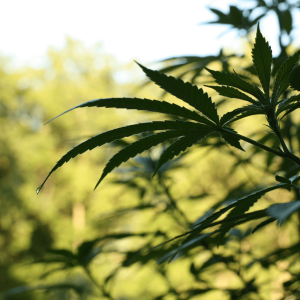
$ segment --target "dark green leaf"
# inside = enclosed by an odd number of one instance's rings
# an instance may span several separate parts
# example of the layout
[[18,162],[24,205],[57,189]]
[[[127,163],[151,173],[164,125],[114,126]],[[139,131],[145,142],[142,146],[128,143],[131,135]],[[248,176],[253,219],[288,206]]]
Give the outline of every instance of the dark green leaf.
[[91,138],[75,147],[63,156],[56,164],[47,176],[42,185],[38,188],[37,193],[39,192],[51,174],[57,169],[74,157],[87,151],[111,142],[126,137],[143,132],[151,131],[156,130],[179,129],[192,130],[205,130],[212,129],[212,127],[206,125],[189,122],[179,121],[155,121],[157,122],[152,122],[132,125],[108,131]]
[[[168,140],[174,138],[182,136],[190,135],[194,135],[198,132],[200,135],[203,131],[203,129],[197,128],[192,129],[184,129],[178,130],[180,129],[170,131],[162,132],[143,138],[129,145],[124,148],[111,158],[107,164],[104,169],[101,177],[97,183],[95,189],[105,177],[108,174],[115,168],[119,166],[122,162],[126,162],[129,159],[137,155],[138,154],[150,149],[150,148]],[[204,132],[207,132],[207,129],[204,129]]]
[[298,103],[300,99],[300,94],[296,95],[295,95],[287,99],[282,100],[279,104],[276,112],[276,116],[277,116],[284,111],[289,109],[294,106],[295,103],[294,102]]
[[157,264],[160,264],[166,260],[171,258],[172,257],[173,257],[179,252],[182,250],[192,246],[195,247],[194,243],[195,244],[201,242],[203,239],[213,234],[214,233],[208,233],[201,235],[185,243],[176,249],[169,252],[162,257],[158,260],[157,259]]
[[283,183],[291,184],[291,181],[288,179],[278,175],[275,176],[276,181]]
[[[225,142],[234,147],[240,150],[245,151],[241,146],[238,138],[234,136],[233,136],[228,133],[221,131],[219,132],[221,136],[225,141]],[[235,132],[233,129],[226,128],[229,130]]]
[[46,124],[57,118],[62,115],[72,110],[77,108],[88,107],[97,107],[118,108],[133,109],[147,111],[155,112],[173,115],[193,120],[209,125],[215,125],[209,120],[201,116],[196,112],[180,106],[163,101],[145,99],[135,98],[106,98],[104,99],[99,99],[93,100],[83,103],[68,110],[64,112],[47,122]]
[[278,219],[274,218],[271,217],[264,221],[259,224],[253,229],[252,234],[258,230],[273,222],[277,220]]
[[222,96],[226,97],[239,99],[247,101],[253,104],[260,105],[260,102],[257,101],[247,95],[243,93],[238,90],[228,86],[214,86],[204,85],[207,87],[211,88],[215,90]]
[[256,69],[259,78],[265,93],[266,97],[266,99],[269,99],[270,80],[271,72],[272,56],[272,52],[271,48],[268,43],[262,35],[259,28],[259,24],[257,27],[256,42],[253,49],[252,50],[252,55],[254,66]]
[[191,84],[188,82],[184,82],[180,79],[176,79],[172,76],[168,76],[162,73],[148,69],[142,65],[138,64],[149,78],[167,92],[184,101],[195,108],[217,124],[219,123],[219,119],[215,105],[211,100],[209,96],[196,86]]
[[300,51],[299,49],[294,55],[289,57],[280,67],[278,71],[273,89],[272,100],[273,106],[275,106],[276,105],[279,98],[284,91],[288,88],[289,82],[289,75],[291,71],[297,63],[299,59]]
[[292,88],[298,91],[300,91],[300,66],[297,66],[293,68],[289,76],[289,83]]
[[[225,114],[221,117],[220,124],[222,126],[233,122],[248,116],[259,114],[264,114],[264,112],[263,108],[255,105],[248,105],[250,106],[245,106],[234,110]],[[238,117],[236,116],[241,115]]]
[[262,103],[266,104],[265,98],[264,95],[260,89],[256,86],[242,79],[239,75],[235,73],[223,72],[216,71],[206,68],[205,68],[212,76],[216,81],[218,84],[237,88],[253,96],[257,99]]
[[202,132],[201,134],[184,136],[177,140],[173,143],[166,149],[165,150],[160,157],[155,170],[153,174],[153,176],[156,174],[160,167],[175,156],[179,155],[181,151],[185,151],[188,147],[190,147],[207,136],[209,134],[213,131],[211,130],[206,131],[208,132]]
[[281,183],[276,185],[259,191],[246,196],[238,200],[234,207],[227,216],[224,220],[226,223],[223,224],[220,229],[221,231],[220,237],[224,237],[227,231],[224,227],[229,228],[234,226],[236,222],[235,220],[230,221],[226,222],[226,220],[231,218],[232,217],[236,216],[241,215],[248,211],[250,207],[264,195],[268,192],[287,186],[287,184],[286,184]]
[[291,201],[293,202],[285,203],[275,204],[266,209],[266,211],[268,215],[277,219],[278,219],[278,224],[281,225],[282,225],[285,220],[292,214],[298,210],[300,209],[300,201]]

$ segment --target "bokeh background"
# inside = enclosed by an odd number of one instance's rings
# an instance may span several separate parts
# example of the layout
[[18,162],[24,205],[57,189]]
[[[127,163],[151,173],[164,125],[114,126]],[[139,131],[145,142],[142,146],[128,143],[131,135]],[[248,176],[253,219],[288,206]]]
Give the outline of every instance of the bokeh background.
[[[53,174],[38,197],[35,191],[59,158],[78,143],[101,132],[139,122],[165,119],[159,114],[100,108],[75,110],[46,125],[42,125],[63,111],[91,99],[117,97],[136,97],[169,101],[179,103],[177,99],[165,94],[153,84],[148,84],[144,75],[133,60],[200,85],[212,81],[203,67],[221,70],[248,70],[244,75],[255,81],[251,64],[251,53],[257,21],[260,17],[261,31],[270,43],[278,63],[299,48],[300,4],[296,1],[195,1],[91,1],[15,1],[0,2],[0,141],[0,291],[3,299],[119,299],[299,299],[299,222],[296,214],[280,229],[274,223],[252,235],[253,224],[234,230],[218,248],[213,238],[169,264],[157,265],[155,261],[172,248],[172,243],[148,253],[150,248],[187,230],[193,222],[238,197],[273,182],[275,173],[279,171],[289,173],[292,166],[271,155],[267,155],[245,144],[246,154],[230,149],[216,135],[163,167],[157,177],[151,177],[158,156],[164,145],[156,148],[129,162],[107,177],[97,190],[93,189],[106,163],[114,153],[134,137],[105,146],[79,156]],[[255,118],[238,123],[238,131],[256,138],[270,145],[276,143],[262,125],[263,117]],[[266,208],[270,203],[285,202],[295,197],[286,191],[280,190],[262,198],[255,208]],[[226,101],[207,88],[222,113],[237,106],[234,101]],[[287,119],[282,128],[290,128],[297,136],[299,119],[295,116]],[[228,24],[214,11],[209,9],[208,5],[228,15]],[[300,141],[296,138],[292,143],[297,151]],[[206,23],[219,20],[217,24]]]

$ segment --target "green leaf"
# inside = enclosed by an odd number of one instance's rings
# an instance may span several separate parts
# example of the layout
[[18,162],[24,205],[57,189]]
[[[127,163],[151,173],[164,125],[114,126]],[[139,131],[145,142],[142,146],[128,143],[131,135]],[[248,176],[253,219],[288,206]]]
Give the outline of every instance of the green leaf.
[[[225,141],[225,142],[234,147],[240,150],[245,151],[241,146],[238,138],[229,134],[229,133],[221,131],[219,131],[219,133],[221,136]],[[236,133],[233,129],[227,128],[229,130]]]
[[[114,168],[118,167],[121,163],[125,162],[138,154],[150,149],[150,148],[168,140],[174,138],[182,136],[190,135],[190,134],[194,135],[198,130],[200,134],[202,131],[198,129],[194,130],[188,129],[180,129],[182,130],[176,129],[178,130],[174,130],[162,132],[143,138],[129,145],[124,148],[111,158],[105,167],[101,176],[95,187],[95,190],[100,183]],[[206,128],[205,131],[206,133]]]
[[272,56],[272,52],[271,48],[268,43],[262,35],[260,31],[259,24],[257,27],[256,42],[253,49],[252,50],[252,55],[254,66],[256,70],[264,91],[266,96],[266,99],[269,99],[270,80],[271,72]]
[[277,116],[284,111],[289,109],[294,106],[294,102],[299,103],[300,98],[300,94],[296,95],[295,95],[287,99],[282,100],[279,104],[276,112],[276,116]]
[[184,82],[180,79],[175,79],[174,77],[166,75],[157,71],[150,70],[138,63],[137,63],[151,80],[158,85],[167,92],[184,101],[195,108],[218,125],[219,119],[215,105],[211,100],[209,96],[196,86],[191,84],[188,82]]
[[65,163],[78,155],[83,153],[87,151],[122,138],[130,136],[144,132],[157,130],[178,129],[187,130],[193,132],[193,130],[205,131],[214,129],[212,127],[202,124],[195,123],[182,121],[155,121],[157,122],[152,122],[132,125],[115,129],[110,131],[108,131],[93,137],[78,145],[64,155],[56,164],[47,176],[41,186],[37,190],[38,194],[51,174]]
[[218,84],[237,88],[253,96],[261,102],[261,103],[266,104],[265,96],[264,95],[260,89],[256,86],[242,79],[238,74],[234,73],[221,72],[212,70],[208,68],[205,68],[212,76],[216,81]]
[[278,219],[274,218],[271,217],[264,221],[259,224],[253,229],[252,234],[255,233],[255,232],[263,227],[264,227],[269,224],[277,220]]
[[147,111],[155,112],[173,115],[193,120],[209,125],[214,125],[214,123],[202,116],[201,116],[196,112],[172,103],[173,104],[163,101],[154,100],[135,98],[106,98],[100,99],[93,100],[83,103],[68,110],[55,117],[46,123],[46,124],[66,113],[72,110],[77,108],[88,107],[97,107],[118,108],[133,109]]
[[281,225],[282,225],[285,220],[292,214],[298,210],[300,209],[300,201],[293,201],[288,203],[284,203],[276,204],[272,205],[266,209],[266,211],[268,215],[277,219],[278,219],[278,224]]
[[289,76],[289,83],[292,88],[298,91],[300,91],[300,66],[297,66],[293,68]]
[[[227,231],[225,227],[227,228],[234,227],[236,222],[235,220],[232,221],[228,219],[234,216],[242,215],[243,214],[247,212],[251,206],[253,206],[255,202],[256,202],[264,195],[268,192],[281,188],[282,188],[289,185],[281,183],[274,186],[270,187],[264,189],[246,196],[238,200],[233,210],[231,210],[224,220],[226,223],[222,224],[221,229],[220,238],[224,237]],[[225,221],[228,220],[228,222]]]
[[299,49],[294,55],[289,57],[280,67],[277,73],[277,74],[275,82],[273,89],[272,100],[273,107],[274,106],[276,105],[279,98],[284,91],[288,88],[289,84],[289,75],[291,71],[297,63],[299,59],[300,51]]
[[291,184],[291,181],[288,179],[278,175],[275,176],[276,181],[283,183]]
[[199,236],[193,239],[182,245],[176,249],[169,252],[159,259],[157,260],[157,264],[160,264],[166,260],[172,258],[179,252],[182,250],[183,250],[192,246],[195,247],[195,244],[198,243],[209,236],[213,234],[213,232],[211,233],[207,233]]
[[248,105],[250,106],[245,106],[234,110],[225,114],[221,117],[220,124],[222,126],[233,122],[238,120],[252,115],[263,114],[264,114],[264,112],[263,108],[255,105]]
[[219,95],[226,97],[240,99],[249,102],[253,104],[260,105],[260,102],[257,101],[247,95],[243,93],[238,90],[228,86],[214,86],[204,85],[207,87],[211,88],[215,90],[219,93]]
[[153,175],[154,176],[163,164],[170,160],[174,157],[178,155],[189,147],[193,146],[196,143],[204,138],[213,131],[211,130],[207,130],[207,132],[204,132],[200,134],[194,135],[190,135],[182,137],[173,143],[166,149],[165,150],[160,157]]
[[281,117],[281,119],[285,117],[287,115],[300,107],[300,102],[299,102],[297,103],[296,103],[292,105],[285,107],[290,109]]

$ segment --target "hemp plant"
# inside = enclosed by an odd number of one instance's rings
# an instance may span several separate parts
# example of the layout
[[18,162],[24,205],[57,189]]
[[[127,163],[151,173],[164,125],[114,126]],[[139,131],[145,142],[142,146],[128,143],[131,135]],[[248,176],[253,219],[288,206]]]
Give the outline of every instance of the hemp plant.
[[[295,110],[300,107],[300,93],[286,98],[286,90],[291,86],[295,91],[300,91],[299,70],[298,62],[300,50],[283,62],[278,70],[274,79],[272,75],[272,50],[268,43],[262,35],[258,24],[254,47],[252,51],[253,64],[262,87],[243,79],[244,77],[236,73],[214,71],[206,68],[218,85],[208,86],[216,91],[222,96],[248,102],[248,104],[226,113],[220,118],[215,104],[203,89],[184,81],[147,68],[141,64],[137,63],[152,82],[160,86],[164,91],[173,95],[192,107],[191,109],[164,101],[134,98],[108,98],[89,101],[63,112],[60,116],[76,108],[93,107],[122,108],[149,111],[177,117],[175,120],[156,121],[131,125],[104,132],[89,139],[75,147],[63,156],[55,165],[37,191],[38,194],[51,174],[64,164],[76,156],[94,148],[131,136],[148,132],[152,133],[126,146],[112,157],[106,165],[100,178],[96,184],[95,190],[105,177],[124,162],[157,145],[169,141],[173,141],[161,154],[153,173],[154,177],[162,166],[187,149],[214,133],[218,133],[221,139],[231,146],[243,151],[240,141],[244,141],[272,154],[290,161],[294,164],[300,166],[300,158],[293,154],[282,136],[280,126],[280,120]],[[297,182],[300,178],[297,174],[288,178],[275,175],[277,183],[248,195],[227,205],[209,216],[193,224],[190,230],[172,239],[186,237],[177,248],[169,252],[159,259],[158,263],[165,261],[171,261],[177,254],[198,246],[206,238],[213,235],[223,239],[227,232],[236,226],[254,220],[261,220],[253,232],[277,220],[280,226],[290,216],[300,209],[300,201],[294,201],[272,205],[265,209],[248,213],[249,208],[268,192],[278,189],[300,189]],[[280,145],[277,149],[271,147],[236,132],[232,127],[235,122],[254,115],[264,115],[267,121],[266,125],[279,141]],[[218,221],[226,213],[226,217]],[[212,231],[206,230],[213,227]]]

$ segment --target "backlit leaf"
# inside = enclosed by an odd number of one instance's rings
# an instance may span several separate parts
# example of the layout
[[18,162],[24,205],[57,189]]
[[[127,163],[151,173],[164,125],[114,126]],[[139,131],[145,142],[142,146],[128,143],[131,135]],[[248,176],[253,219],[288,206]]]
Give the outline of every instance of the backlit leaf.
[[216,81],[218,84],[237,88],[253,96],[262,103],[266,104],[265,96],[264,95],[260,89],[256,86],[242,79],[239,75],[235,73],[223,72],[216,71],[206,68],[205,68],[212,76]]
[[151,70],[145,67],[140,64],[138,64],[149,78],[167,92],[184,101],[195,108],[217,124],[219,123],[219,119],[215,105],[211,100],[209,96],[196,86],[188,82],[184,82],[180,79],[176,79],[172,76],[168,76],[160,72]]
[[163,101],[154,100],[135,98],[105,98],[103,99],[99,99],[93,100],[83,103],[68,110],[64,112],[47,122],[46,124],[57,118],[62,115],[72,110],[77,108],[88,107],[99,107],[116,108],[133,109],[147,111],[155,112],[173,115],[197,121],[204,124],[213,125],[213,123],[205,117],[201,116],[196,112],[172,103],[173,104]]
[[205,130],[212,129],[212,127],[205,125],[196,123],[181,121],[155,121],[157,122],[141,123],[119,128],[109,131],[103,133],[93,137],[78,145],[64,155],[56,164],[50,172],[40,187],[38,188],[37,193],[39,192],[51,174],[57,169],[74,157],[87,151],[95,148],[122,138],[130,136],[144,132],[158,130],[176,129],[189,130]]
[[111,158],[105,167],[101,176],[95,187],[95,189],[106,176],[108,174],[115,168],[118,167],[121,163],[125,162],[136,155],[145,151],[157,145],[170,139],[191,134],[194,135],[198,130],[201,134],[201,129],[188,130],[184,129],[180,130],[180,129],[162,132],[143,138],[127,146],[121,150]]
[[153,176],[155,175],[161,166],[174,157],[178,155],[189,147],[193,146],[196,143],[204,138],[213,131],[211,130],[207,130],[207,132],[204,132],[200,134],[194,135],[190,135],[182,137],[173,143],[166,149],[165,150],[160,157],[158,162],[154,173]]
[[254,99],[243,93],[238,90],[228,86],[214,86],[204,85],[215,90],[219,93],[219,95],[231,98],[234,98],[244,100],[249,102],[253,104],[260,105],[260,102],[259,102]]
[[266,99],[269,99],[270,80],[271,72],[272,56],[272,52],[271,48],[268,43],[262,35],[259,28],[259,24],[257,27],[256,42],[253,49],[252,50],[252,56],[254,65],[263,88],[266,96]]
[[273,106],[275,106],[279,98],[284,91],[288,88],[289,84],[289,75],[291,71],[297,63],[299,59],[300,54],[300,50],[295,53],[295,54],[291,56],[287,59],[285,61],[280,67],[278,71],[273,89],[272,98],[272,102]]

